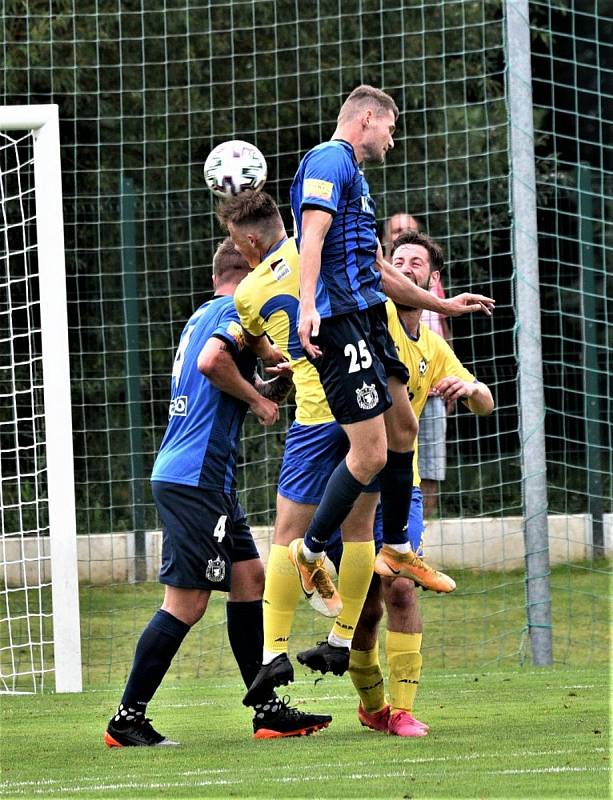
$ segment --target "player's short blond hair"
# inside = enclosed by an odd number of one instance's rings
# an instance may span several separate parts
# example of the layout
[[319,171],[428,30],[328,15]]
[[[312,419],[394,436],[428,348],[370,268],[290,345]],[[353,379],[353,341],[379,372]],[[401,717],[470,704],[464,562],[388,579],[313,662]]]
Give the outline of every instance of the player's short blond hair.
[[352,91],[343,104],[339,112],[338,119],[339,124],[363,112],[368,107],[372,107],[378,117],[385,112],[392,111],[396,120],[399,115],[399,110],[395,102],[392,97],[381,90],[370,85],[365,84],[357,87]]

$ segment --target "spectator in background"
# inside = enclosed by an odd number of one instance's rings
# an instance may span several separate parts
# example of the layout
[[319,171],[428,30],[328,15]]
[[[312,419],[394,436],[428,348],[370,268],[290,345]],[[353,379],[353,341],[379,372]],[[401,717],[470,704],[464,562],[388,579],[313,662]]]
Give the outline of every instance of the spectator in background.
[[420,231],[420,225],[418,220],[408,213],[400,212],[392,215],[385,223],[383,235],[383,246],[386,259],[391,262],[392,252],[392,243],[400,234],[410,230]]
[[[424,505],[424,518],[431,518],[437,509],[439,483],[445,480],[446,472],[446,433],[448,408],[441,397],[431,393],[421,414],[418,441],[418,462]],[[384,245],[386,256],[390,260],[392,244],[399,235],[408,230],[420,231],[420,222],[409,213],[399,212],[389,217],[384,226]],[[451,335],[446,316],[426,310],[422,313],[422,322],[426,323],[430,329],[444,338],[447,343],[451,345]],[[434,272],[429,292],[442,299],[446,297],[439,272]]]

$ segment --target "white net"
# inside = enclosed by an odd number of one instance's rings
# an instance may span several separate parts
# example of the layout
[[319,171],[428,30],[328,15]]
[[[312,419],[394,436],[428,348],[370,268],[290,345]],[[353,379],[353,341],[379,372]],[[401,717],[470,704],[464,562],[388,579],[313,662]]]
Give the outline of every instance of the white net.
[[0,501],[2,521],[2,574],[0,582],[0,688],[4,691],[32,691],[42,687],[47,673],[53,669],[52,648],[48,510],[46,485],[45,436],[41,340],[33,169],[33,134],[0,132],[0,159],[2,216],[0,221],[3,250],[1,259],[0,360]]

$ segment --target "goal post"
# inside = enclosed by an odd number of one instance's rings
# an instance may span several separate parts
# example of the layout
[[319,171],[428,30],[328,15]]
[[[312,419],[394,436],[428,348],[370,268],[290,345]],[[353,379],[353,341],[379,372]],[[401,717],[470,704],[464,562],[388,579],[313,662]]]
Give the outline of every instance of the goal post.
[[[10,148],[9,131],[30,132],[32,140],[35,222],[35,255],[37,270],[40,336],[32,338],[40,344],[42,367],[42,392],[44,407],[43,502],[47,505],[52,617],[52,636],[55,686],[56,692],[79,692],[82,688],[80,628],[71,406],[63,223],[58,105],[0,106],[0,135]],[[2,222],[4,230],[8,315],[12,313],[10,305],[10,255],[8,229],[11,224],[3,208]],[[23,560],[28,561],[23,540],[21,549]],[[44,557],[45,548],[38,544],[39,557]],[[10,202],[3,189],[2,204]],[[33,531],[44,540],[44,530]],[[24,259],[30,258],[30,252],[24,247]],[[39,573],[44,581],[45,569],[40,566]],[[35,688],[43,683],[33,676]],[[15,462],[19,464],[20,452],[15,452]],[[10,676],[3,675],[5,689]],[[22,571],[27,589],[26,567]],[[13,169],[20,169],[19,159]],[[41,673],[48,667],[40,664]],[[17,431],[18,422],[15,416],[14,424]],[[41,646],[46,643],[43,632]],[[44,512],[38,519],[44,520]]]

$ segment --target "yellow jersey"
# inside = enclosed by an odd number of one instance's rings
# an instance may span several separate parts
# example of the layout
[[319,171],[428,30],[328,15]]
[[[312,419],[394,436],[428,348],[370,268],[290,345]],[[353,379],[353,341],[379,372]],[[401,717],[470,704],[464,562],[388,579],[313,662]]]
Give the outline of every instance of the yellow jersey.
[[334,421],[315,367],[305,357],[297,332],[297,322],[299,310],[299,256],[294,238],[289,238],[276,247],[238,286],[234,295],[234,302],[243,328],[252,335],[258,337],[266,334],[281,350],[291,365],[296,393],[296,421],[301,424],[310,425],[326,423]]
[[[429,329],[425,323],[421,322],[418,329],[418,336],[414,338],[405,329],[399,317],[396,307],[392,301],[388,300],[386,306],[388,321],[388,329],[398,352],[398,357],[409,370],[410,376],[408,383],[409,397],[417,418],[419,418],[427,400],[430,389],[446,377],[453,376],[472,384],[476,379],[461,363],[447,342],[438,334]],[[417,446],[416,444],[414,463],[414,485],[419,487],[420,479],[417,467]]]

